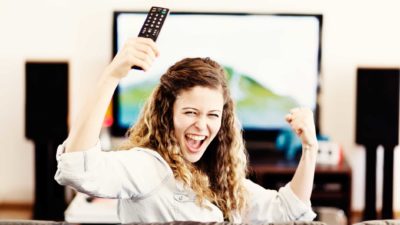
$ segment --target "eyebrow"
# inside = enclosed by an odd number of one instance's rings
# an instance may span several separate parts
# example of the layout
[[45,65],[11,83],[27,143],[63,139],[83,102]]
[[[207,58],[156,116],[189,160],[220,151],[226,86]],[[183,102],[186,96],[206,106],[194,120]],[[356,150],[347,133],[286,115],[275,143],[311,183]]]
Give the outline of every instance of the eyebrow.
[[[185,107],[181,109],[184,110],[191,110],[200,111],[198,109],[191,107]],[[223,111],[215,109],[213,110],[208,111],[211,112],[220,112],[220,113]]]

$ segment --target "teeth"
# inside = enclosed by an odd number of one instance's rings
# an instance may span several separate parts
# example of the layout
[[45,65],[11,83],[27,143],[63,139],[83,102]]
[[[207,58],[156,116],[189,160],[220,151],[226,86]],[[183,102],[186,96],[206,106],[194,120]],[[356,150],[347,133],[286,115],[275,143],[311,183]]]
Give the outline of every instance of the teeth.
[[187,137],[194,140],[200,141],[205,139],[207,137],[205,136],[201,136],[189,134],[187,134]]

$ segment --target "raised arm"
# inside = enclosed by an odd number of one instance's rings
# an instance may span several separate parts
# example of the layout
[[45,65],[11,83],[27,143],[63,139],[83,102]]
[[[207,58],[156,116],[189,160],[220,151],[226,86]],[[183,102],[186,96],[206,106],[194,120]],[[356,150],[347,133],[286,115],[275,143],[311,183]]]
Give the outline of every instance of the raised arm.
[[309,202],[311,196],[313,184],[315,170],[316,158],[318,149],[318,145],[312,111],[306,108],[296,108],[291,110],[291,112],[286,117],[287,122],[289,123],[293,130],[301,140],[302,144],[302,153],[300,161],[295,173],[290,184],[291,189],[297,196],[301,200],[306,203]]
[[159,55],[156,45],[150,38],[133,38],[126,41],[122,49],[117,54],[110,64],[106,68],[98,82],[94,87],[94,89],[84,103],[76,119],[72,125],[66,144],[66,152],[72,152],[87,149],[93,146],[97,143],[103,121],[108,105],[119,82],[123,77],[127,75],[132,66],[136,65],[142,68],[146,71],[150,68],[154,59]]

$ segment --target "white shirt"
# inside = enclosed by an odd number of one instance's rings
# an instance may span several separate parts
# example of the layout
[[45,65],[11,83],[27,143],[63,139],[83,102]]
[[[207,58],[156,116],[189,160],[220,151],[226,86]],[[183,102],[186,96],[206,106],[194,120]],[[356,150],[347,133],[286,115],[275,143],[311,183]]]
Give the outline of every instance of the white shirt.
[[[196,204],[193,190],[183,187],[182,183],[176,180],[171,169],[165,160],[155,151],[142,148],[134,148],[130,150],[105,152],[101,150],[100,143],[85,151],[66,153],[64,144],[59,146],[57,152],[58,169],[55,175],[55,180],[62,185],[69,185],[81,192],[98,197],[118,199],[118,214],[121,223],[146,222],[192,221],[210,222],[214,221],[223,222],[223,212],[215,205],[205,199],[205,207],[201,207]],[[288,184],[277,191],[273,190],[268,190],[246,179],[243,183],[250,194],[249,207],[244,215],[235,214],[234,223],[283,222],[297,220],[312,221],[316,215],[311,208],[311,203],[305,204],[294,194]]]

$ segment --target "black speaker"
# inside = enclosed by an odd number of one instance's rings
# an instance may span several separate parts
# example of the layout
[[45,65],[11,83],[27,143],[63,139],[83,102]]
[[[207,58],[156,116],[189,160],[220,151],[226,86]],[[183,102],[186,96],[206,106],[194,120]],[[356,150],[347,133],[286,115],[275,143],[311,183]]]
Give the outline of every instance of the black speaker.
[[393,145],[398,145],[399,109],[399,81],[400,69],[385,69],[359,68],[357,72],[357,94],[356,117],[356,143],[366,145],[384,144]]
[[363,216],[363,220],[372,220],[377,219],[376,204],[376,150],[379,145],[384,146],[384,171],[382,205],[382,211],[381,215],[382,219],[393,219],[393,179],[394,147],[398,144],[399,110],[399,83],[400,69],[368,68],[359,68],[357,72],[357,93],[356,116],[356,142],[365,146],[366,152],[365,206]]
[[68,62],[27,62],[25,67],[26,71],[26,96],[25,119],[25,134],[28,139],[41,140],[53,140],[67,135],[68,95]]
[[33,219],[44,220],[64,220],[64,211],[66,207],[64,191],[64,187],[56,183],[54,179],[54,175],[57,169],[56,154],[57,146],[63,142],[67,137],[68,95],[68,62],[27,62],[25,66],[26,71],[26,96],[25,119],[25,134],[27,138],[33,140],[35,147],[35,200],[33,214]]

